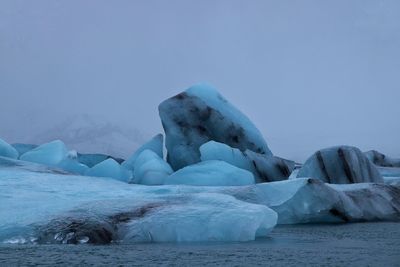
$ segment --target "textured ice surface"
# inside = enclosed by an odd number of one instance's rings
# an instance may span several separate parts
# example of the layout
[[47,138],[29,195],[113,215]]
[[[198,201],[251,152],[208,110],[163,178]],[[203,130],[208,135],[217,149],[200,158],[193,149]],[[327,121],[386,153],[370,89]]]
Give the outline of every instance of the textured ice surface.
[[136,150],[133,155],[132,155],[126,160],[122,163],[122,167],[123,166],[127,169],[134,171],[135,163],[136,160],[141,153],[145,150],[150,150],[157,154],[162,160],[163,156],[163,134],[159,134],[153,137],[153,138],[143,145]]
[[75,159],[67,157],[68,158],[63,159],[60,163],[57,164],[57,168],[58,167],[68,172],[84,175],[89,168],[89,167],[77,161],[77,159]]
[[295,162],[286,160],[277,157],[264,155],[265,154],[259,154],[249,150],[243,152],[238,149],[229,146],[225,144],[213,141],[210,141],[200,146],[201,161],[212,160],[221,160],[242,169],[252,172],[257,183],[283,180],[287,179],[294,168]]
[[392,185],[400,187],[400,176],[398,177],[384,177],[384,183],[388,185]]
[[50,166],[55,166],[59,163],[66,158],[68,151],[64,143],[60,140],[57,140],[41,145],[27,152],[20,157],[21,160],[32,162],[39,163]]
[[0,158],[0,242],[9,242],[17,240],[18,242],[57,243],[107,243],[118,240],[125,242],[200,241],[246,241],[265,236],[276,224],[277,214],[266,206],[243,202],[229,195],[210,192],[196,192],[187,187],[188,191],[180,194],[181,186],[146,186],[126,184],[112,179],[62,174],[43,166]]
[[130,182],[133,183],[148,185],[163,185],[166,178],[167,177],[174,172],[172,169],[167,162],[166,162],[158,155],[153,151],[148,149],[141,152],[139,156],[136,158],[134,167],[133,178]]
[[296,177],[312,177],[320,179],[325,182],[335,184],[359,183],[368,182],[383,183],[382,175],[379,173],[377,169],[359,149],[355,147],[345,146],[338,146],[320,150],[315,153],[307,160],[299,171]]
[[106,160],[101,162],[89,169],[85,172],[85,175],[89,176],[104,177],[114,178],[115,179],[126,182],[131,178],[131,172],[127,170],[123,167],[117,162],[114,159],[110,158]]
[[176,170],[200,161],[200,156],[199,147],[203,144],[211,140],[227,144],[232,147],[237,148],[243,151],[248,149],[261,154],[272,155],[267,145],[260,132],[248,118],[225,99],[213,88],[203,84],[194,86],[183,92],[173,97],[166,100],[159,105],[159,112],[166,135],[166,147],[168,151],[167,159],[173,169]]
[[181,184],[201,186],[234,186],[254,184],[255,182],[254,177],[251,172],[236,167],[230,164],[223,161],[213,160],[209,160],[185,167],[177,171],[170,176],[165,179],[165,184]]
[[395,159],[387,156],[377,151],[373,150],[369,151],[364,153],[368,159],[376,165],[378,166],[387,167],[400,167],[400,159]]
[[12,146],[6,142],[4,140],[0,139],[0,156],[12,158],[13,159],[17,159],[19,155],[18,151]]

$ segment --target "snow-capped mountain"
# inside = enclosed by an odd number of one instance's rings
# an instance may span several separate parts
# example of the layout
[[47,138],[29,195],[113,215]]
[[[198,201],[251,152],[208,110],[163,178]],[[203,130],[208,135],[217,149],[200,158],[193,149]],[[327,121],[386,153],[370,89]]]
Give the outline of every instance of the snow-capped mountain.
[[103,120],[86,115],[76,115],[54,125],[47,129],[35,134],[29,138],[29,143],[39,144],[58,139],[62,140],[68,147],[82,153],[100,153],[125,158],[132,154],[145,140],[145,134],[136,129],[125,127]]

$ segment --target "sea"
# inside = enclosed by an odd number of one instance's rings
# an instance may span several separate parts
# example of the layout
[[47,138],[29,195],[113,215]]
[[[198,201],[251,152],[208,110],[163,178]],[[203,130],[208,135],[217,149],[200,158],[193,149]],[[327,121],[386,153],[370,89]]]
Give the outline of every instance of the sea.
[[0,266],[144,266],[304,266],[400,266],[400,223],[384,222],[369,223],[334,224],[280,225],[271,232],[270,237],[249,242],[219,243],[153,243],[131,244],[116,243],[109,245],[12,245],[6,244],[0,245]]

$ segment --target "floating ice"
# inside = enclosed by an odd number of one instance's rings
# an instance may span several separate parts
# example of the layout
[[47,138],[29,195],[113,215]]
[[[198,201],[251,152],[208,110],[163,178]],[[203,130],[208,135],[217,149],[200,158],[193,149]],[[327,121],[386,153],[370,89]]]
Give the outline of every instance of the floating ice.
[[223,161],[213,160],[201,162],[193,165],[188,166],[177,171],[170,176],[165,180],[165,184],[181,184],[201,186],[233,186],[255,184],[254,176],[249,172],[243,169],[238,168],[234,166]]
[[57,164],[57,168],[58,167],[62,169],[71,173],[79,174],[83,175],[89,168],[89,167],[77,161],[77,152],[75,151],[70,151],[69,153],[68,151],[67,157]]
[[20,158],[24,153],[25,153],[37,147],[37,145],[31,144],[15,143],[11,145],[18,151],[19,155]]
[[148,185],[163,185],[166,178],[167,177],[174,172],[173,171],[167,162],[166,162],[155,153],[154,151],[146,149],[147,150],[142,151],[135,161],[133,178],[130,183],[134,183]]
[[194,86],[183,92],[171,98],[166,100],[159,105],[159,112],[166,135],[166,145],[168,153],[167,159],[173,169],[176,170],[200,161],[200,156],[199,147],[203,144],[211,140],[226,144],[234,148],[237,148],[243,151],[247,149],[261,154],[272,155],[267,145],[260,132],[248,118],[225,99],[213,88],[204,84]]
[[[132,242],[145,242],[222,241],[246,241],[253,240],[257,237],[264,237],[275,226],[277,219],[276,213],[264,205],[246,203],[226,194],[208,193],[206,187],[204,193],[194,192],[201,187],[159,186],[154,187],[125,184],[112,179],[70,175],[44,171],[43,167],[25,162],[7,160],[0,169],[0,242],[69,243],[109,243],[113,241]],[[179,193],[180,189],[187,192]]]
[[358,148],[347,146],[338,146],[325,149],[319,150],[309,158],[298,172],[297,177],[312,177],[320,179],[325,182],[335,184],[358,183],[368,182],[383,183],[383,178],[376,168]]
[[155,136],[149,141],[137,149],[132,156],[131,156],[126,160],[122,163],[122,166],[129,170],[134,171],[135,162],[139,155],[145,150],[150,150],[157,154],[162,160],[163,156],[163,134],[159,134]]
[[6,142],[4,140],[0,139],[0,156],[7,157],[15,159],[17,159],[19,155],[18,151],[12,146]]
[[201,161],[212,160],[221,160],[242,169],[252,172],[257,183],[283,180],[287,179],[294,168],[295,162],[286,160],[277,157],[264,155],[265,154],[259,154],[249,150],[243,152],[238,149],[230,147],[228,145],[212,141],[210,141],[200,146]]
[[114,178],[115,179],[126,182],[131,178],[131,172],[127,170],[123,167],[117,162],[114,159],[110,158],[106,160],[101,162],[89,169],[85,172],[85,175],[89,176],[104,177]]
[[86,154],[78,153],[77,156],[77,160],[81,163],[91,168],[92,167],[101,162],[107,159],[111,158],[118,162],[120,165],[124,160],[122,159],[113,157],[109,155],[101,154]]
[[38,163],[44,164],[50,166],[55,166],[63,160],[67,155],[68,151],[64,143],[60,140],[57,140],[41,145],[27,152],[20,157],[21,160]]
[[383,154],[377,151],[373,150],[369,151],[364,153],[368,159],[376,165],[378,166],[387,167],[400,167],[400,159],[394,159]]

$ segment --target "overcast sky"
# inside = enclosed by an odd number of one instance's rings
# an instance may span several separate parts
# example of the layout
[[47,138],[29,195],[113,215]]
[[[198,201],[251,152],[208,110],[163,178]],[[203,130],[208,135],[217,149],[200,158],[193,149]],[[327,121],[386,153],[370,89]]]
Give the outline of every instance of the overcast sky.
[[199,82],[206,82],[215,86],[229,100],[252,119],[262,132],[274,154],[302,161],[317,149],[340,144],[356,145],[363,150],[376,149],[393,156],[400,156],[400,1],[348,1],[305,1],[227,0],[169,1],[135,0],[102,1],[40,0],[34,1],[0,0],[0,136],[11,142],[16,131],[29,135],[29,119],[40,121],[39,128],[45,129],[56,120],[75,114],[89,114],[98,115],[123,126],[135,127],[151,134],[161,131],[157,107],[161,101]]

